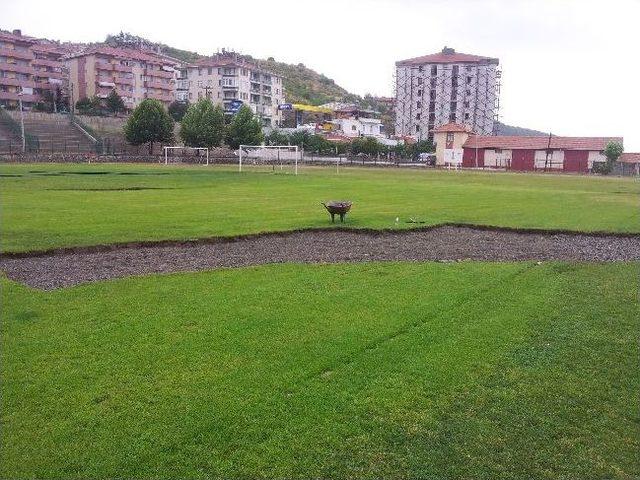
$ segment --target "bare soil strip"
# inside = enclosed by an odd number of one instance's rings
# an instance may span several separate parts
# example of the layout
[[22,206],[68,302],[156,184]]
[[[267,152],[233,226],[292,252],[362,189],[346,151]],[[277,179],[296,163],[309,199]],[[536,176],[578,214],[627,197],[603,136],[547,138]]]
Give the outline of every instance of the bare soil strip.
[[364,231],[341,229],[273,233],[225,239],[206,239],[201,241],[133,243],[120,245],[70,248],[51,251],[0,255],[0,269],[11,279],[38,288],[48,290],[91,282],[137,275],[208,270],[224,267],[242,267],[273,263],[327,263],[381,261],[453,261],[466,260],[493,261],[561,261],[584,262],[640,261],[640,235],[579,234],[566,232],[530,231],[452,226],[441,226],[417,230],[387,231]]

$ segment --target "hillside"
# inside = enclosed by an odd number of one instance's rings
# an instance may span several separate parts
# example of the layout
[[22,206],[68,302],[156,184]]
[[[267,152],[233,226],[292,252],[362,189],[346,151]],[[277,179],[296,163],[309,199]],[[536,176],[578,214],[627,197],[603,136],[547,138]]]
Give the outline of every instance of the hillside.
[[508,125],[501,122],[498,122],[496,127],[498,135],[509,136],[546,136],[549,134],[544,132],[527,128]]
[[[335,83],[335,81],[307,67],[301,63],[296,65],[279,62],[272,57],[265,60],[252,57],[251,55],[241,55],[248,61],[254,62],[259,66],[283,77],[287,101],[293,103],[303,103],[317,105],[333,101],[340,101],[354,103],[362,103],[362,98],[347,91]],[[155,43],[142,37],[122,32],[116,35],[108,35],[105,43],[115,46],[133,47],[159,50],[164,54],[185,62],[192,62],[205,56],[196,52],[179,49],[160,43]]]

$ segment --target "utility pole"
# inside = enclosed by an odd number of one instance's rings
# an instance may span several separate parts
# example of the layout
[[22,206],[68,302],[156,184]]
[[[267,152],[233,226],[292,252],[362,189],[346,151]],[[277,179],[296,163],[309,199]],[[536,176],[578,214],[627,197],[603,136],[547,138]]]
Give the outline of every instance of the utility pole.
[[24,154],[26,151],[26,143],[24,126],[23,105],[22,99],[23,93],[22,88],[18,94],[20,112],[21,126],[21,127],[22,150]]

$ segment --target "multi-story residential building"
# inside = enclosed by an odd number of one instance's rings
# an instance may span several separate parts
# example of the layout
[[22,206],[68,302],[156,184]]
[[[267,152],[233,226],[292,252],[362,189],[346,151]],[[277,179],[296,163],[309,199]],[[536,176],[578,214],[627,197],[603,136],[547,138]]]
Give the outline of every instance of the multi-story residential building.
[[44,93],[48,90],[54,92],[61,90],[66,90],[66,80],[67,76],[62,57],[70,52],[70,47],[51,42],[22,35],[21,30],[15,30],[11,33],[0,32],[0,105],[10,108],[17,107],[20,92],[24,108],[28,110],[36,103],[42,100]]
[[121,96],[127,108],[133,109],[143,100],[147,98],[157,99],[167,105],[175,100],[177,60],[149,51],[130,48],[117,48],[105,46],[91,48],[68,57],[66,62],[69,72],[70,87],[73,101],[94,96],[105,99],[113,89]]
[[263,69],[252,63],[246,61],[237,55],[229,52],[225,52],[203,59],[181,68],[181,75],[177,81],[176,96],[177,100],[194,102],[201,98],[209,98],[215,103],[223,104],[226,113],[234,113],[242,103],[247,104],[255,114],[261,118],[264,125],[273,127],[280,126],[282,121],[282,113],[277,106],[284,103],[284,91],[282,77]]
[[454,49],[445,47],[441,52],[420,57],[400,61],[396,63],[396,79],[395,118],[396,134],[413,137],[420,140],[433,140],[434,128],[452,122],[467,125],[477,133],[487,135],[493,135],[498,113],[500,80],[499,60],[495,58],[458,53]]

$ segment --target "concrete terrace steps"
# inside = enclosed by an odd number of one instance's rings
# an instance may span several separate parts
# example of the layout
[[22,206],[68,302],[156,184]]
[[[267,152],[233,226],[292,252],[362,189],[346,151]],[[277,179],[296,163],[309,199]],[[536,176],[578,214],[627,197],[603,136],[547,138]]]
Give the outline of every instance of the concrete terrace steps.
[[40,145],[40,150],[55,152],[93,152],[95,149],[93,142],[89,139],[68,121],[53,121],[29,119],[24,119],[25,131],[37,137]]
[[[40,151],[50,153],[91,153],[95,151],[95,147],[92,141],[74,126],[70,122],[70,117],[66,114],[60,114],[37,112],[24,112],[24,118],[25,132],[38,138]],[[9,112],[16,122],[20,123],[20,112],[14,111]],[[20,144],[20,138],[16,139]]]

